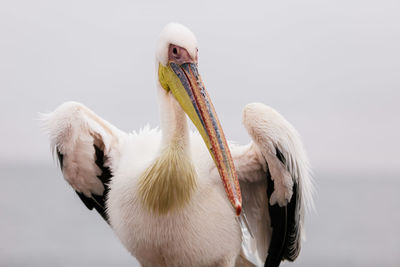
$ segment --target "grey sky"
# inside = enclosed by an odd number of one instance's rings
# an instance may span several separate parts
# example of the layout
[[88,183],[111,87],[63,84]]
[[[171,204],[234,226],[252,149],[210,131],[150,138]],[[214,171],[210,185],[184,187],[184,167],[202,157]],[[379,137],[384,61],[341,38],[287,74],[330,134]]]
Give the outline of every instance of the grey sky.
[[1,1],[0,6],[0,121],[1,126],[0,151],[0,162],[51,162],[48,139],[41,133],[36,120],[38,112],[51,111],[63,102],[71,100],[82,102],[116,126],[126,131],[137,129],[149,122],[151,126],[158,126],[158,109],[155,96],[154,48],[159,33],[165,24],[172,21],[183,23],[193,30],[199,41],[199,69],[213,101],[227,137],[240,143],[247,143],[249,139],[241,123],[241,109],[248,102],[259,101],[275,107],[297,128],[303,138],[314,168],[328,170],[369,171],[400,171],[400,119],[400,1],[261,1],[254,3],[247,1],[199,1],[192,3],[185,1],[163,1],[147,3],[136,1]]

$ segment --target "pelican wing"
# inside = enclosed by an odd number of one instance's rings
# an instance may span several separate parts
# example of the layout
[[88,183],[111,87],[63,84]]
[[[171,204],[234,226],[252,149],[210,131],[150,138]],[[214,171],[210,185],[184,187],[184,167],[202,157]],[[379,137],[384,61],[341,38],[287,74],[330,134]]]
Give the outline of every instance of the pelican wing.
[[241,147],[233,147],[232,152],[240,182],[243,200],[243,209],[255,238],[246,245],[260,262],[265,260],[265,266],[272,267],[278,266],[282,260],[294,261],[300,252],[300,245],[305,207],[312,205],[311,193],[312,189],[312,183],[306,155],[299,136],[293,126],[289,123],[278,113],[273,109],[262,104],[250,104],[245,107],[243,114],[243,122],[253,140],[251,144]]
[[91,210],[95,208],[104,219],[108,222],[108,218],[106,212],[105,202],[109,189],[108,184],[112,176],[112,172],[119,160],[119,146],[125,133],[124,133],[100,118],[89,109],[81,104],[73,102],[69,102],[60,106],[52,113],[43,115],[43,126],[48,133],[51,140],[51,144],[52,148],[57,155],[60,162],[60,166],[65,179],[72,187],[76,192],[87,208]]

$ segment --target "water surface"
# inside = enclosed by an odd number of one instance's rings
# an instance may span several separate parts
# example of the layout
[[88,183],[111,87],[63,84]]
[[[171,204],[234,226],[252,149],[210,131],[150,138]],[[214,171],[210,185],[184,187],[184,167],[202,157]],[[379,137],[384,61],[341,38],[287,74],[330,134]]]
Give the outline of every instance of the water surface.
[[[62,178],[61,174],[56,166],[28,165],[0,165],[1,176],[0,197],[0,266],[61,266],[140,266],[120,243],[109,227],[97,213],[87,210],[73,191]],[[294,263],[285,263],[280,266],[306,267],[331,266],[374,266],[389,267],[400,266],[400,195],[400,175],[318,174],[317,181],[316,212],[307,218],[307,240],[304,244],[299,259]]]

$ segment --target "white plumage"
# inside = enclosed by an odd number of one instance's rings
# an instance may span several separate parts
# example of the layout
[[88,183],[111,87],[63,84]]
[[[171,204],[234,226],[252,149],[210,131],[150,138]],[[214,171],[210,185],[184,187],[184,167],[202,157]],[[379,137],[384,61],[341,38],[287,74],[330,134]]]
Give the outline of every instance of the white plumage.
[[[268,266],[278,266],[282,259],[294,260],[299,251],[305,208],[312,203],[311,195],[312,187],[307,158],[296,130],[276,111],[262,104],[248,104],[243,111],[243,122],[253,142],[245,146],[229,145],[240,183],[243,200],[243,209],[254,237],[250,239],[245,228],[240,224],[228,198],[217,167],[200,135],[189,131],[186,115],[175,95],[161,86],[160,76],[157,80],[161,118],[161,130],[145,128],[138,132],[124,133],[97,116],[84,105],[73,102],[66,103],[44,117],[44,125],[49,134],[52,146],[60,158],[63,175],[89,209],[95,208],[109,223],[126,248],[145,266],[232,266],[245,264],[248,260],[261,265],[267,259]],[[171,208],[167,213],[158,213],[144,204],[139,187],[143,174],[166,149],[176,143],[179,150],[194,167],[195,171],[194,191],[181,208]],[[156,54],[157,63],[167,65],[169,61],[170,44],[185,48],[190,58],[197,61],[197,43],[193,34],[184,26],[170,23],[162,32]],[[276,234],[281,227],[272,228],[273,222],[285,221],[284,236]],[[293,217],[271,217],[269,213],[280,214],[282,208]],[[272,195],[266,193],[269,182],[274,184]],[[280,243],[282,250],[272,248],[268,256],[269,246]],[[166,188],[173,186],[161,178],[160,182]]]

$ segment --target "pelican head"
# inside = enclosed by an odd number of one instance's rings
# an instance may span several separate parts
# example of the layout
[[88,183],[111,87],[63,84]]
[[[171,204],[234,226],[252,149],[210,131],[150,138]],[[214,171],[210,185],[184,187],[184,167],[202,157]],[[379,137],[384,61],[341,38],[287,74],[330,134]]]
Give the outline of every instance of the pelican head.
[[186,27],[182,25],[174,23],[169,23],[163,30],[160,35],[156,53],[156,59],[158,62],[158,80],[161,87],[168,93],[172,94],[180,105],[182,109],[189,117],[200,133],[216,165],[225,188],[228,197],[238,216],[241,211],[241,196],[240,189],[235,169],[228,145],[221,126],[209,96],[205,88],[198,70],[198,52],[196,36]]

